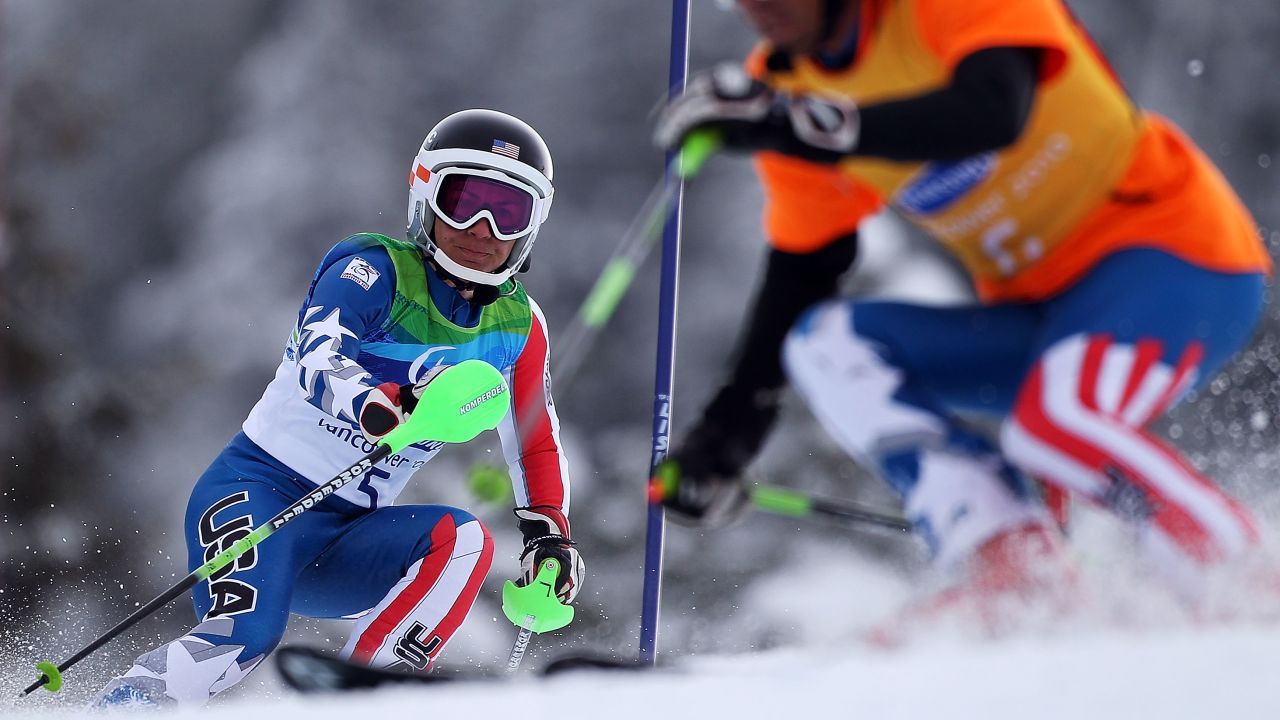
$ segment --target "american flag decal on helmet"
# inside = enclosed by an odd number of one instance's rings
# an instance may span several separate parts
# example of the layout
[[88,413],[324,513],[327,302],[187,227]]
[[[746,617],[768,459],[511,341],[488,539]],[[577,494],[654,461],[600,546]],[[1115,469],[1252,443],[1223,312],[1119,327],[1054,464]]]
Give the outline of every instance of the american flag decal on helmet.
[[500,140],[494,138],[492,148],[492,152],[498,153],[514,159],[518,160],[520,149],[517,145]]

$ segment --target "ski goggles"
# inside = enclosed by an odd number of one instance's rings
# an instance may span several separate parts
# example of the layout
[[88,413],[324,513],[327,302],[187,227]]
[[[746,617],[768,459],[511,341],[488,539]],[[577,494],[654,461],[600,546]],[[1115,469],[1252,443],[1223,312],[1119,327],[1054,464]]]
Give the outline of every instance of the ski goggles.
[[456,229],[466,229],[482,218],[487,219],[495,237],[505,241],[515,240],[531,232],[545,219],[547,201],[540,197],[535,189],[504,173],[491,170],[453,166],[442,168],[434,172],[434,191],[428,194],[428,203],[437,216]]

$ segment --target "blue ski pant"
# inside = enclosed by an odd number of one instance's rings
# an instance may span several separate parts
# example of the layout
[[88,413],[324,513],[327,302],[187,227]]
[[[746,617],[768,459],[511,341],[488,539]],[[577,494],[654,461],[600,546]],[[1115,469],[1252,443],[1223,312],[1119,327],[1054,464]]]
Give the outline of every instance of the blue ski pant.
[[[241,664],[266,655],[282,638],[290,613],[317,618],[341,618],[361,614],[343,655],[377,666],[403,665],[424,671],[462,621],[478,593],[492,559],[493,543],[488,533],[469,512],[441,505],[390,506],[368,511],[331,495],[294,519],[222,571],[192,589],[198,619],[227,618],[234,622],[230,633],[202,638],[218,645],[241,646]],[[315,488],[313,484],[292,478],[240,433],[214,461],[197,482],[189,500],[185,521],[189,568],[195,569]]]
[[[1261,314],[1265,279],[1262,275],[1213,272],[1153,249],[1131,249],[1110,255],[1070,288],[1045,301],[987,306],[933,307],[918,304],[840,299],[822,304],[805,313],[788,338],[784,352],[788,374],[822,423],[850,454],[877,468],[904,499],[909,516],[937,557],[948,560],[964,557],[980,543],[1009,528],[1039,520],[1041,513],[1025,482],[1023,472],[1110,509],[1139,525],[1146,545],[1169,565],[1201,566],[1234,554],[1257,541],[1252,515],[1147,430],[1147,424],[1211,375],[1247,342]],[[956,420],[958,411],[976,411],[1001,418],[1000,451]]]

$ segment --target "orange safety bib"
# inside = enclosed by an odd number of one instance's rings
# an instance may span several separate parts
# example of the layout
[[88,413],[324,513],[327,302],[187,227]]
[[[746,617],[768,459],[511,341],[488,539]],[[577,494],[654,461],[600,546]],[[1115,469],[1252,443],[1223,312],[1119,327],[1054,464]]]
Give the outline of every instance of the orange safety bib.
[[[1091,211],[1101,204],[1128,168],[1143,130],[1143,118],[1078,27],[1064,38],[1065,66],[1041,85],[1026,126],[1018,141],[1009,147],[956,162],[903,162],[871,158],[851,158],[840,165],[846,173],[874,190],[909,221],[929,232],[955,253],[977,281],[1009,282],[1051,252]],[[927,49],[915,17],[916,3],[909,0],[887,0],[857,62],[848,69],[834,72],[821,68],[807,58],[795,58],[792,70],[770,74],[769,82],[786,91],[838,94],[865,105],[923,94],[946,86],[951,78],[943,62]]]

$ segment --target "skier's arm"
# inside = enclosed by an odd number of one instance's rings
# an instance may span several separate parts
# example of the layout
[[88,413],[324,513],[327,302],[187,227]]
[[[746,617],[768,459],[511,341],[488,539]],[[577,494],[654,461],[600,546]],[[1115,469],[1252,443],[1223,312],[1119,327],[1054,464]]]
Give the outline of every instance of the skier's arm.
[[758,452],[777,416],[779,392],[785,381],[781,360],[781,346],[786,335],[805,309],[836,294],[840,277],[852,264],[856,255],[857,233],[841,237],[812,253],[790,253],[775,249],[770,250],[762,284],[758,290],[743,334],[738,344],[730,376],[681,443],[669,455],[667,466],[673,466],[679,479],[675,493],[663,500],[676,519],[697,525],[714,526],[731,520],[744,506],[741,472]]
[[1029,115],[1039,81],[1040,49],[1017,47],[994,47],[979,50],[959,60],[948,86],[914,97],[859,107],[850,100],[836,100],[825,96],[779,93],[760,80],[750,80],[740,68],[723,67],[690,83],[690,89],[665,110],[655,133],[660,146],[674,147],[696,128],[717,130],[728,147],[749,150],[771,150],[818,163],[834,163],[851,156],[872,156],[900,160],[937,160],[956,159],[1008,146],[1019,137]]
[[1029,115],[1036,91],[1040,51],[1036,49],[1002,47],[978,51],[962,60],[957,67],[951,84],[940,90],[908,99],[866,106],[860,109],[860,135],[854,154],[901,160],[941,160],[958,159],[1008,146],[1020,136]]
[[403,418],[398,385],[391,383],[378,384],[357,361],[362,338],[385,320],[394,296],[394,270],[385,251],[370,249],[336,263],[325,270],[317,280],[303,310],[291,350],[295,359],[299,389],[313,406],[339,419],[358,423],[367,436],[377,438],[390,431]]
[[536,303],[530,298],[532,321],[528,341],[508,375],[512,401],[510,411],[498,429],[513,485],[518,522],[525,544],[521,557],[523,583],[531,582],[541,561],[550,557],[558,560],[561,568],[555,592],[564,603],[572,602],[581,587],[584,565],[572,539],[568,515],[570,501],[569,472],[559,436],[559,423],[550,392],[549,344],[545,318]]
[[803,254],[769,250],[761,283],[733,355],[730,375],[675,453],[686,474],[737,476],[760,449],[777,415],[778,396],[786,379],[782,369],[782,342],[801,313],[818,302],[836,295],[841,277],[852,264],[858,251],[858,237],[855,233],[841,237],[816,251]]
[[549,505],[567,516],[570,502],[569,474],[559,435],[559,422],[550,393],[549,346],[545,320],[539,307],[531,299],[532,323],[526,345],[507,376],[511,391],[511,410],[498,428],[499,434],[510,473],[517,506]]
[[857,248],[857,237],[856,233],[836,239],[812,253],[791,253],[772,248],[767,255],[764,273],[736,348],[729,378],[703,416],[726,420],[746,410],[751,417],[750,426],[768,426],[764,416],[771,418],[776,406],[778,391],[785,382],[780,351],[784,338],[802,312],[816,303],[836,295],[840,277],[854,264]]

